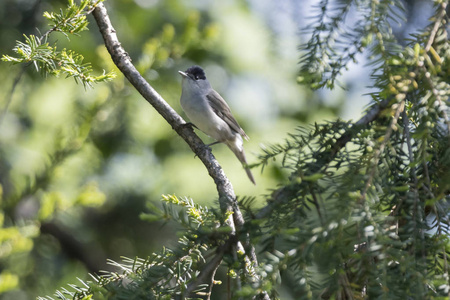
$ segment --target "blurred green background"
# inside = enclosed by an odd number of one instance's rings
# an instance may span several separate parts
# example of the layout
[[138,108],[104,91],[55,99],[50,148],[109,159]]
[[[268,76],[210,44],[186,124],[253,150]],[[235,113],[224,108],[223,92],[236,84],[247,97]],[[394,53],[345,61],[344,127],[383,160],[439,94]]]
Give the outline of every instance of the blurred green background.
[[[112,268],[106,264],[106,259],[120,260],[120,256],[144,257],[166,245],[175,245],[177,231],[171,224],[151,223],[140,220],[139,215],[147,210],[148,202],[158,206],[162,194],[192,197],[197,203],[218,207],[215,185],[203,166],[184,142],[118,72],[115,80],[86,90],[71,79],[43,77],[31,66],[26,69],[10,99],[10,91],[23,66],[1,62],[0,67],[0,197],[1,203],[0,228],[0,299],[33,299],[37,296],[51,295],[58,288],[74,282],[76,277],[87,279],[87,273]],[[332,95],[323,92],[313,93],[296,83],[300,53],[297,48],[302,41],[299,32],[312,1],[254,1],[108,0],[106,5],[120,41],[141,73],[174,109],[185,117],[179,104],[181,78],[177,72],[195,64],[202,65],[213,86],[228,102],[234,114],[251,139],[244,144],[249,162],[256,162],[261,148],[281,141],[298,126],[330,119],[358,117],[367,100],[344,101],[348,95],[341,91]],[[17,40],[23,40],[22,34],[40,34],[49,28],[42,15],[44,11],[54,11],[67,6],[66,1],[2,0],[0,4],[0,54],[13,55],[12,49]],[[237,196],[256,197],[258,205],[263,205],[264,196],[286,179],[286,174],[274,164],[263,170],[253,169],[257,185],[253,186],[236,158],[224,145],[215,145],[213,152],[233,184]],[[94,20],[90,15],[90,30],[68,39],[59,33],[52,33],[49,43],[77,51],[93,64],[96,74],[115,69],[103,45]],[[205,143],[213,142],[206,135],[198,133]],[[357,83],[360,89],[365,82]]]

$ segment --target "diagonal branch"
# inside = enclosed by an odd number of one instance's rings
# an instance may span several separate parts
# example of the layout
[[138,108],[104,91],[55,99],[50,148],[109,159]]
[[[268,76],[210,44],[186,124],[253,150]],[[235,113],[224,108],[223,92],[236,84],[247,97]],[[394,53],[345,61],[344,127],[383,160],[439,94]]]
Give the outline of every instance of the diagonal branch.
[[336,155],[354,136],[361,129],[366,126],[377,118],[382,110],[387,107],[391,99],[387,99],[382,101],[377,105],[376,105],[371,109],[352,126],[350,130],[342,135],[336,142],[331,152],[331,154],[327,160],[327,163],[330,163],[334,159]]
[[447,3],[446,2],[442,2],[439,7],[439,13],[434,23],[433,28],[430,33],[430,36],[425,48],[425,52],[429,52],[434,41],[438,30],[441,25],[443,25],[442,21],[446,14]]
[[[219,196],[219,200],[222,210],[235,212],[234,214],[240,215],[236,204],[234,191],[232,186],[221,167],[211,152],[210,148],[205,146],[201,140],[177,113],[153,88],[140,74],[132,63],[128,54],[121,45],[119,41],[115,30],[112,25],[104,5],[100,3],[93,12],[96,21],[105,43],[106,48],[109,52],[114,63],[147,102],[152,105],[155,109],[172,127],[186,142],[203,163],[216,184]],[[241,215],[241,219],[234,217],[236,225],[240,226],[244,223]]]
[[[447,13],[446,11],[447,7],[447,2],[443,1],[439,6],[439,12],[435,21],[425,48],[426,56],[431,49],[436,37],[437,32],[441,26],[445,27],[443,20]],[[430,77],[430,73],[428,71],[425,66],[422,66],[423,72],[425,75],[425,79],[430,86],[432,92],[438,102],[440,107],[445,107],[444,101],[441,97],[434,85]],[[443,109],[442,112],[443,117],[446,124],[448,133],[450,134],[450,122],[449,118],[445,109]]]
[[191,295],[197,287],[201,284],[206,282],[209,286],[208,300],[211,295],[211,290],[213,286],[214,282],[214,278],[215,274],[221,263],[223,259],[225,252],[229,251],[231,246],[231,238],[223,245],[217,248],[216,253],[213,257],[202,269],[202,270],[195,280],[195,281],[189,284],[184,294],[184,295],[189,296],[194,296],[196,295]]
[[[219,203],[223,212],[232,212],[232,217],[227,220],[228,225],[232,228],[232,235],[236,235],[236,227],[241,228],[244,224],[244,220],[241,212],[237,204],[236,197],[231,183],[226,176],[223,170],[211,151],[194,132],[191,126],[187,126],[186,123],[168,103],[153,88],[140,74],[131,61],[129,56],[120,43],[110,20],[106,9],[103,3],[99,3],[93,12],[93,14],[103,38],[107,49],[114,63],[135,88],[154,109],[169,123],[179,136],[183,138],[192,150],[199,158],[205,166],[209,174],[214,179],[219,196]],[[246,261],[250,260],[253,266],[257,265],[256,257],[254,254],[254,248],[250,243],[247,234],[247,239],[244,247],[240,241],[236,241],[236,248],[241,252],[245,253],[245,248],[250,249],[250,253],[246,255]],[[255,278],[255,275],[249,275]]]

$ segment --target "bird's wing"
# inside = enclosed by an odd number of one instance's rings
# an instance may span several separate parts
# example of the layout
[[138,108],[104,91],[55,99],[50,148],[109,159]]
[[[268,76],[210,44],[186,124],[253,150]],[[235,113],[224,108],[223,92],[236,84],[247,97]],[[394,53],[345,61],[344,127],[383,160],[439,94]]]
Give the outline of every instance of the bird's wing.
[[231,128],[242,136],[247,140],[249,139],[242,128],[240,126],[235,118],[234,118],[228,105],[222,97],[215,90],[211,90],[206,96],[210,105],[215,113],[228,124]]

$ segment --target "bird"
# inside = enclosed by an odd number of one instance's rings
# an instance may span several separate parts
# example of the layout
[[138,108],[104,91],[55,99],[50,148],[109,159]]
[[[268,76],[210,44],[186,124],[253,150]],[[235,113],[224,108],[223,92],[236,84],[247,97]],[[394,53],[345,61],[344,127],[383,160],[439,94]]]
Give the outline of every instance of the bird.
[[232,114],[229,106],[219,93],[214,90],[208,80],[204,71],[200,66],[195,65],[190,67],[185,71],[178,71],[182,78],[182,91],[180,99],[180,103],[183,110],[192,123],[196,127],[207,135],[217,141],[206,146],[210,146],[219,143],[224,143],[236,156],[243,166],[250,181],[256,185],[255,180],[248,166],[243,146],[243,139],[248,140],[249,138],[239,124]]

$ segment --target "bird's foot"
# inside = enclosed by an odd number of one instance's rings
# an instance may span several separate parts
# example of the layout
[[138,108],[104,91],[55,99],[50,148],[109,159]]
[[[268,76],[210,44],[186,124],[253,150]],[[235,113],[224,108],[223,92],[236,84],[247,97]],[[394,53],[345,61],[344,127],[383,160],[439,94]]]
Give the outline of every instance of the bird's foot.
[[192,129],[194,128],[199,129],[196,125],[191,122],[188,122],[181,125],[184,127],[188,127]]
[[[210,146],[220,143],[222,142],[219,141],[217,141],[209,144],[205,144],[204,147],[207,149],[211,150]],[[194,157],[195,159],[197,156],[197,154],[195,154]]]
[[209,147],[213,145],[221,143],[221,141],[217,141],[209,144],[206,144],[207,147]]

